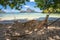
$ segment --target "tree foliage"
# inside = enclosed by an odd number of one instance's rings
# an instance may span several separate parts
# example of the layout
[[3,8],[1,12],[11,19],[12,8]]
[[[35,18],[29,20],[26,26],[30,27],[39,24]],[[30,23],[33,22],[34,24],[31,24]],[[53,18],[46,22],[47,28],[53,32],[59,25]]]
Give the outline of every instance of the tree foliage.
[[35,0],[35,1],[37,5],[37,7],[38,7],[43,10],[48,12],[49,9],[51,12],[60,12],[60,0]]
[[0,0],[0,5],[1,5],[5,8],[6,8],[8,4],[12,9],[15,7],[15,9],[19,9],[17,10],[21,9],[23,3],[24,5],[26,1],[30,2],[28,1],[30,0]]
[[[44,11],[42,12],[49,12],[50,9],[50,12],[60,12],[60,0],[35,0],[35,1],[37,5],[37,7],[38,7]],[[14,8],[20,10],[22,8],[22,4],[24,4],[28,1],[29,2],[31,0],[0,0],[0,5],[1,5],[5,8],[7,8],[7,4],[8,5],[13,9]]]

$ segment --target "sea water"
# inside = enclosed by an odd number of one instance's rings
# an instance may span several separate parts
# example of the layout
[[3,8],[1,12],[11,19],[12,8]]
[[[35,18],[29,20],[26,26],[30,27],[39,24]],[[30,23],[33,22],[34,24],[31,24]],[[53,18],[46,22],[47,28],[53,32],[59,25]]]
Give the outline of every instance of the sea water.
[[[30,20],[39,18],[44,17],[46,17],[47,14],[39,13],[0,13],[0,20],[7,20],[20,19],[26,19]],[[50,14],[50,16],[48,17],[60,18],[60,14]]]

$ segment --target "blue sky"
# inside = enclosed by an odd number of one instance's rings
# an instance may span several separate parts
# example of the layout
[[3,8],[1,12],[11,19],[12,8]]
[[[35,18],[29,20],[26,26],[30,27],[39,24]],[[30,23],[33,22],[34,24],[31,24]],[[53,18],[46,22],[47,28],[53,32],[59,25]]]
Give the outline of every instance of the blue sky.
[[[21,10],[27,10],[25,9],[29,8],[38,12],[42,12],[41,11],[38,7],[34,8],[35,5],[36,7],[36,2],[35,4],[34,0],[30,0],[30,2],[26,2],[26,5],[23,5]],[[7,12],[19,12],[19,11],[15,9],[11,9],[7,4],[7,9],[4,9],[0,4],[0,8],[3,8],[1,9]]]

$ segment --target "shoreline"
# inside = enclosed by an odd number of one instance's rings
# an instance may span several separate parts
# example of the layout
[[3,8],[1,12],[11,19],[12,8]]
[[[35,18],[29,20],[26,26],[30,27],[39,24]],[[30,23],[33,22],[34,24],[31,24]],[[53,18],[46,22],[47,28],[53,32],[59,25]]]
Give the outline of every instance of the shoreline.
[[[15,13],[17,14],[11,13],[12,14],[8,13],[6,14],[0,14],[0,20],[7,20],[20,19],[26,19],[30,20],[35,19],[41,17],[46,17],[47,14],[36,13],[32,14],[34,13]],[[50,16],[48,17],[60,18],[60,14],[50,14]]]

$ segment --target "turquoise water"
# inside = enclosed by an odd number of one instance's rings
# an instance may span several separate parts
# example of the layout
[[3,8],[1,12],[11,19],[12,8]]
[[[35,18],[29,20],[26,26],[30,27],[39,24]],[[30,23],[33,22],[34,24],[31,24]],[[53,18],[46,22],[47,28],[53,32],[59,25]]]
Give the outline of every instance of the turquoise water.
[[[47,14],[39,13],[1,13],[0,16],[0,20],[11,20],[15,18],[16,19],[28,19],[29,20],[42,17],[46,17]],[[50,17],[60,18],[60,14],[50,14],[49,18]]]

